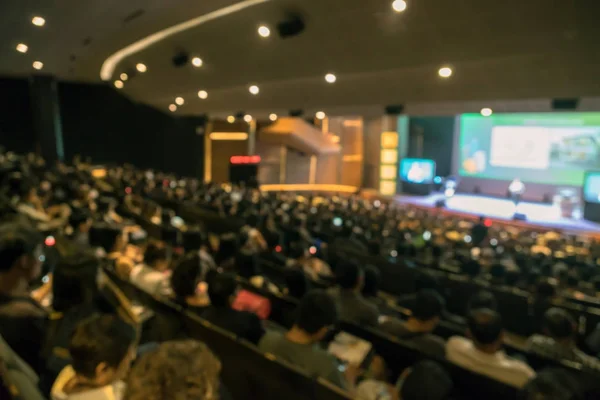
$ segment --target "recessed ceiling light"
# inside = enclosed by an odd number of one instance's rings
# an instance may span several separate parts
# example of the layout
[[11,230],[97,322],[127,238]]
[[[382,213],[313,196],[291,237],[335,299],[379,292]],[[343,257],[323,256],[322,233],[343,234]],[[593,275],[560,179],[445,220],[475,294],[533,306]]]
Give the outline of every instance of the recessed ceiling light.
[[201,99],[205,99],[209,96],[208,95],[207,91],[203,90],[200,90],[198,93],[198,97]]
[[43,17],[35,16],[32,20],[32,24],[33,24],[36,26],[40,27],[44,26],[46,21],[45,20]]
[[194,57],[192,60],[192,65],[195,67],[201,67],[203,65],[203,61],[202,59],[198,57]]
[[337,79],[337,78],[334,74],[330,73],[329,73],[325,75],[325,80],[329,83],[335,83]]
[[407,6],[407,5],[406,1],[402,0],[395,0],[394,2],[393,0],[392,6],[393,10],[397,12],[402,12],[406,10]]
[[147,71],[147,67],[146,65],[142,63],[138,63],[136,66],[137,71],[141,73],[143,73]]
[[326,114],[322,111],[317,111],[315,115],[317,119],[322,120],[326,117]]
[[123,81],[127,81],[128,79],[128,74],[126,73],[121,73],[120,75],[120,79]]
[[269,116],[269,119],[272,121],[276,121],[278,117],[277,114],[273,113],[272,112]]
[[175,103],[179,106],[182,106],[183,105],[185,101],[184,102],[184,98],[180,97],[178,97],[175,99]]
[[453,72],[451,68],[449,67],[443,67],[439,69],[438,73],[440,77],[447,78],[451,76]]
[[175,104],[171,104],[169,105],[169,109],[171,112],[175,112],[177,110],[177,106]]
[[258,33],[261,37],[266,38],[270,36],[270,30],[267,26],[263,25],[261,25],[258,29]]
[[248,123],[250,123],[252,120],[253,119],[251,115],[247,114],[244,117],[244,121]]
[[114,83],[114,86],[118,89],[122,89],[124,87],[124,83],[120,80],[116,80]]
[[21,53],[27,53],[28,49],[28,46],[26,44],[20,43],[16,46],[16,50]]
[[480,112],[482,116],[487,117],[492,115],[493,114],[493,110],[490,108],[489,108],[485,107],[487,108],[482,108]]
[[227,122],[232,123],[236,122],[235,121],[235,117],[231,115],[227,117]]
[[249,87],[249,92],[254,95],[257,95],[259,92],[259,87],[255,85],[253,85]]
[[41,70],[43,68],[44,64],[42,62],[38,61],[34,61],[33,64],[33,68],[37,70]]

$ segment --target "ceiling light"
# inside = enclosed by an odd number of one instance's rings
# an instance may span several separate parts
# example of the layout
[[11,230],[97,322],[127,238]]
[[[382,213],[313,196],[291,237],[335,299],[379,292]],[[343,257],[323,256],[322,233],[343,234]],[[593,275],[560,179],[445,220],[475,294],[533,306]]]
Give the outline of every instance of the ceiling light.
[[335,83],[337,79],[337,78],[334,74],[330,73],[328,73],[327,75],[326,73],[325,80],[329,83]]
[[198,93],[198,97],[201,99],[205,99],[209,96],[208,95],[207,91],[203,90],[200,90]]
[[247,113],[244,117],[244,121],[247,121],[245,122],[250,123],[252,120],[252,116],[248,114]]
[[36,26],[41,27],[45,25],[45,20],[43,17],[35,16],[32,20],[32,24],[34,24]]
[[453,72],[451,68],[449,67],[443,67],[439,69],[438,73],[440,77],[447,78],[451,76]]
[[485,117],[491,116],[493,112],[491,108],[489,108],[485,107],[487,108],[482,108],[480,114]]
[[118,89],[122,89],[124,87],[124,83],[120,80],[116,80],[114,83],[114,86]]
[[258,33],[261,37],[266,38],[270,36],[270,30],[267,26],[261,25],[258,29]]
[[127,81],[128,79],[128,74],[126,73],[121,73],[120,75],[120,79],[123,81]]
[[198,57],[194,57],[192,60],[192,65],[195,67],[200,67],[204,64],[203,63],[202,59]]
[[21,53],[27,53],[28,49],[28,46],[26,44],[20,43],[16,46],[16,50]]
[[42,69],[44,65],[43,63],[39,61],[35,61],[34,63],[33,61],[33,68],[37,70],[41,70]]
[[322,111],[317,111],[315,115],[317,119],[322,120],[326,117],[326,114]]
[[175,103],[179,106],[182,106],[184,103],[185,102],[183,98],[182,97],[178,97],[175,99]]
[[255,85],[253,85],[249,87],[249,92],[254,95],[257,95],[259,92],[259,87]]
[[177,106],[174,104],[170,104],[169,107],[168,107],[171,112],[175,112],[177,110]]
[[230,123],[234,123],[235,121],[235,117],[231,115],[227,117],[227,122]]
[[273,113],[272,112],[269,116],[270,121],[274,121],[272,122],[276,121],[278,117],[277,114]]
[[136,66],[137,71],[140,71],[138,72],[143,73],[147,71],[147,67],[146,65],[142,63],[138,63]]
[[393,10],[397,12],[402,12],[406,10],[407,6],[407,5],[406,1],[402,0],[395,0],[394,2],[393,0],[392,6]]

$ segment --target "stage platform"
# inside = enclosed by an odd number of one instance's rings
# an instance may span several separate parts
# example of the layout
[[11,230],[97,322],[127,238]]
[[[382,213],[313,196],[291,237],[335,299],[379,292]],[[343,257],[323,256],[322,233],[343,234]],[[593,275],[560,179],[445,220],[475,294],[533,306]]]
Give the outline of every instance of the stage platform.
[[[591,234],[595,236],[600,234],[600,224],[577,218],[562,218],[559,207],[548,204],[525,202],[520,202],[516,210],[513,202],[508,199],[489,197],[479,195],[457,194],[446,201],[446,207],[442,210],[454,214],[466,216],[483,216],[502,221],[511,222],[515,211],[525,215],[528,221],[518,221],[519,226],[527,225],[533,228],[552,229],[568,232],[586,234]],[[396,201],[401,204],[408,204],[421,207],[435,208],[436,200],[445,198],[443,194],[436,193],[428,196],[399,195],[395,197]]]

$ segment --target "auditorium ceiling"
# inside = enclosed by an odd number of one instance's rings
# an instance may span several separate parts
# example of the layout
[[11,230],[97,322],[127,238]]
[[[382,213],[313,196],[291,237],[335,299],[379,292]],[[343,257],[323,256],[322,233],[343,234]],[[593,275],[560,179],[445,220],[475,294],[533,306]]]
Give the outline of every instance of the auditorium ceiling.
[[[392,10],[392,0],[68,0],[54,2],[35,0],[4,0],[0,4],[0,75],[27,76],[36,73],[55,75],[63,80],[102,83],[101,69],[107,84],[133,100],[151,105],[167,112],[178,96],[184,100],[174,113],[181,115],[207,114],[222,116],[243,112],[265,117],[272,112],[283,114],[292,109],[303,109],[308,113],[322,110],[330,114],[380,112],[385,105],[402,104],[408,107],[429,103],[441,109],[455,103],[477,105],[511,100],[516,104],[534,104],[558,97],[600,98],[600,48],[597,43],[600,33],[600,0],[406,0],[407,9],[399,13]],[[275,26],[291,14],[299,15],[305,22],[305,32],[282,40]],[[202,58],[202,67],[196,68],[190,63],[180,67],[173,66],[173,56],[183,53]],[[271,35],[264,39],[256,31],[261,24],[270,27]],[[128,76],[121,89],[115,88],[114,83],[124,71]],[[453,74],[448,78],[439,77],[438,70],[450,66]],[[46,25],[39,27],[31,23],[34,16],[43,16]],[[26,54],[15,51],[19,42],[28,45]],[[335,83],[327,83],[324,76],[330,72],[336,75]],[[255,96],[248,91],[251,84],[259,87],[259,93]],[[32,67],[35,60],[44,63],[39,72]],[[136,72],[139,63],[146,65],[146,73]],[[198,97],[199,90],[205,91],[206,99]]]

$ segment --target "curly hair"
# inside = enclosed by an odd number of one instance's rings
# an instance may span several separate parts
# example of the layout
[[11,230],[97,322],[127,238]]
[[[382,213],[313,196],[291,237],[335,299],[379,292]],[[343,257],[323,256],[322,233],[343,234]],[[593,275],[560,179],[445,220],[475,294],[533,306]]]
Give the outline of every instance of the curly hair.
[[204,343],[192,340],[163,342],[157,349],[144,355],[135,363],[128,377],[127,388],[124,400],[219,400],[219,376],[221,369],[221,362]]

